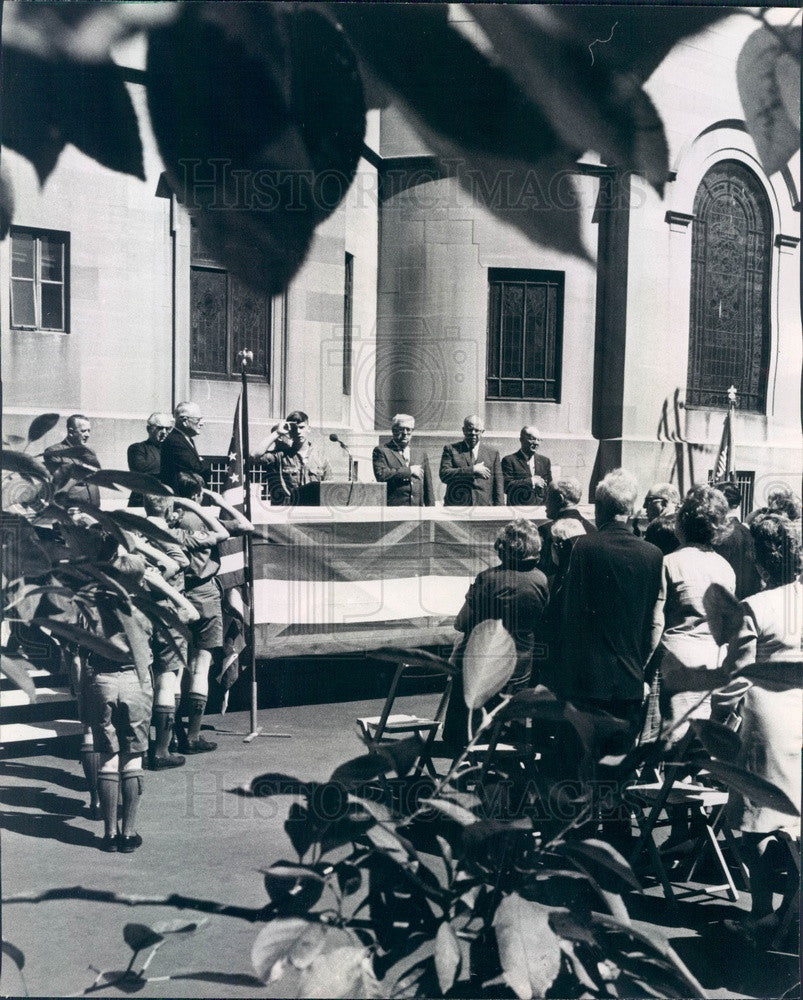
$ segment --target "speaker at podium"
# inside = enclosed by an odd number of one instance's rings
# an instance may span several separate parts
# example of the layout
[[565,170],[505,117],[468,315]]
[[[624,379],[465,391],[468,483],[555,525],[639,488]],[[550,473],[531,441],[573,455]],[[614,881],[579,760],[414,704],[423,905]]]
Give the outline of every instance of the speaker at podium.
[[293,495],[293,503],[299,506],[322,507],[337,507],[386,506],[387,483],[346,481],[329,481],[311,482],[297,488]]

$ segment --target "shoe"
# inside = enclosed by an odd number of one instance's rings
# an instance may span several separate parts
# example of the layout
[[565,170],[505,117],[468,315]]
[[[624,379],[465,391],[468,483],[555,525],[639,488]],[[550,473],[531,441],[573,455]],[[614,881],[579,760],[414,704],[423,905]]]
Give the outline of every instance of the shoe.
[[89,815],[90,813],[90,819],[96,821],[102,819],[102,815],[99,801],[91,801],[88,805]]
[[118,851],[118,839],[116,835],[104,835],[100,847],[101,850],[108,853],[114,853]]
[[151,762],[151,770],[157,771],[167,769],[180,767],[185,764],[185,758],[180,755],[170,753],[165,756],[154,755]]
[[121,853],[132,853],[142,845],[142,837],[138,834],[127,836],[120,834],[118,837],[117,844],[118,848]]
[[722,926],[730,933],[737,937],[744,944],[754,948],[764,949],[768,948],[780,925],[780,917],[776,911],[758,919],[747,916],[740,920],[725,919]]
[[216,742],[206,740],[204,737],[200,736],[193,740],[189,740],[181,746],[182,753],[189,755],[210,752],[216,750],[218,745]]

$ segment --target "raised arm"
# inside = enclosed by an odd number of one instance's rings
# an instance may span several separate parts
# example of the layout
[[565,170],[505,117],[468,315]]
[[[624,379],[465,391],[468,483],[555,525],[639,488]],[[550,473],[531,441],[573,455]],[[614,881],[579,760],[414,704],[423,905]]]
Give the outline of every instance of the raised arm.
[[180,506],[197,514],[199,518],[203,521],[211,536],[209,540],[211,544],[215,544],[229,537],[229,532],[214,515],[211,514],[209,508],[205,508],[191,499],[182,497],[175,497],[173,501],[175,506]]
[[210,499],[229,515],[234,523],[232,527],[236,527],[238,533],[250,533],[255,530],[254,525],[246,518],[244,514],[226,500],[223,496],[208,489],[204,489],[202,493]]

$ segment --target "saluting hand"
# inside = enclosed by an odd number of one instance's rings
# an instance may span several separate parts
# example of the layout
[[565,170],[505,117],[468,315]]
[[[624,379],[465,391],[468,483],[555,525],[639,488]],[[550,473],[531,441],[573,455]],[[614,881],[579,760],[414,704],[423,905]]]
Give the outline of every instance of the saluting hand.
[[473,471],[475,475],[479,475],[481,478],[486,479],[490,478],[491,472],[488,468],[483,461],[476,463],[473,467]]

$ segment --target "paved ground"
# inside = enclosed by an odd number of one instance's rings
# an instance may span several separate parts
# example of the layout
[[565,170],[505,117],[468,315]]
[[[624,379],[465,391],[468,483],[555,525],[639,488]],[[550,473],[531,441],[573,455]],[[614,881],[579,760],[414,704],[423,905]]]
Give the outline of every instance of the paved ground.
[[[82,993],[94,980],[97,970],[123,970],[131,954],[123,939],[124,924],[178,918],[209,920],[194,934],[172,937],[157,954],[147,973],[154,979],[137,995],[157,997],[265,997],[267,988],[251,977],[250,952],[266,897],[260,872],[271,863],[293,855],[282,827],[289,799],[252,800],[237,796],[231,791],[263,771],[282,771],[310,779],[326,778],[336,763],[361,752],[353,719],[378,712],[378,702],[356,702],[269,710],[259,713],[264,730],[291,733],[292,739],[261,738],[248,745],[241,742],[249,721],[242,712],[208,720],[219,730],[220,749],[216,753],[190,759],[185,769],[146,775],[147,785],[141,808],[142,848],[131,856],[107,855],[97,849],[103,825],[88,819],[82,773],[76,760],[42,755],[0,762],[3,781],[2,883],[4,940],[25,955],[23,978],[5,953],[0,988],[2,995],[63,996]],[[681,904],[679,918],[671,920],[659,893],[627,900],[634,916],[660,929],[713,997],[780,997],[798,981],[797,958],[779,952],[759,958],[734,948],[718,929],[719,919],[737,912],[736,906],[701,894]],[[399,701],[397,711],[431,711],[431,695]],[[293,983],[284,981],[269,987],[271,996],[293,995]],[[94,995],[121,996],[122,991],[108,986]]]

